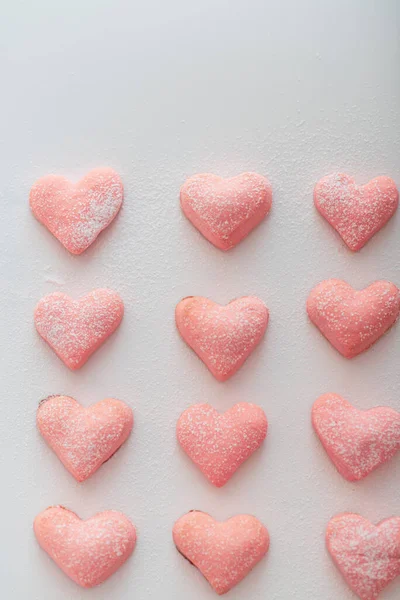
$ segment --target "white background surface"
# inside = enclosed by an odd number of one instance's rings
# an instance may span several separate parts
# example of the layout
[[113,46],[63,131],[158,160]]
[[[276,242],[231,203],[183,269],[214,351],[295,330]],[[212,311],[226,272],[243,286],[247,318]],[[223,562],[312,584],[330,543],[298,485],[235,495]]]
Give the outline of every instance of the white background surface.
[[[339,277],[360,288],[381,277],[399,283],[399,214],[358,254],[351,254],[313,207],[312,192],[315,181],[333,170],[346,170],[362,183],[379,174],[391,175],[400,185],[400,5],[396,0],[214,1],[173,0],[154,2],[85,0],[20,2],[3,2],[0,29],[2,88],[1,94],[0,171],[1,228],[0,245],[2,336],[0,448],[1,464],[1,597],[5,600],[158,600],[215,599],[206,581],[173,547],[170,531],[175,520],[192,508],[207,511],[220,520],[241,512],[254,514],[267,525],[272,539],[269,555],[244,582],[229,594],[230,600],[351,600],[352,596],[324,550],[324,529],[330,517],[341,511],[356,511],[374,521],[400,513],[400,455],[360,484],[345,483],[328,461],[309,425],[312,402],[325,391],[337,392],[362,409],[382,403],[399,409],[399,324],[370,351],[349,362],[339,356],[307,320],[304,304],[309,290],[324,278]],[[59,502],[85,518],[108,507],[125,512],[138,528],[138,543],[134,555],[121,570],[98,589],[82,590],[69,580],[37,546],[31,529],[35,514]],[[36,432],[35,413],[39,399],[64,392],[86,405],[112,395],[132,405],[136,421],[132,436],[122,449],[86,483],[77,485]],[[37,177],[56,172],[77,180],[91,167],[110,165],[120,172],[126,188],[125,205],[115,222],[83,256],[73,257],[29,214],[28,191]],[[205,295],[221,303],[246,294],[257,294],[269,307],[271,316],[266,338],[239,373],[225,384],[218,383],[178,336],[174,326],[174,306],[185,295]],[[258,402],[266,411],[271,426],[264,448],[247,463],[223,489],[214,489],[178,448],[175,439],[175,420],[188,405],[206,400],[222,411],[239,401]],[[214,248],[180,215],[178,189],[187,176],[204,171],[230,176],[252,169],[270,177],[275,194],[270,216],[248,239],[226,255]],[[32,315],[37,300],[56,289],[77,296],[102,286],[116,289],[125,300],[126,314],[120,329],[79,372],[70,373],[35,333]],[[384,600],[399,598],[399,581],[381,595]]]

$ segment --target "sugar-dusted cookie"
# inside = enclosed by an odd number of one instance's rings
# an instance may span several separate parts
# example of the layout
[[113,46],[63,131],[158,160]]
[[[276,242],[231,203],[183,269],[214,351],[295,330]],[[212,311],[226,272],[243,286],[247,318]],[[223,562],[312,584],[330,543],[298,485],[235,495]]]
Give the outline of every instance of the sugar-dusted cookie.
[[117,214],[123,201],[123,184],[118,174],[112,168],[99,168],[91,171],[77,183],[73,183],[61,176],[53,175],[46,176],[38,180],[33,186],[30,193],[30,206],[36,218],[73,254],[81,254],[92,244],[100,233],[110,224]]
[[204,237],[218,248],[224,250],[228,250],[236,245],[250,233],[270,211],[272,202],[272,189],[268,179],[256,173],[248,172],[231,178],[227,179],[208,173],[195,175],[187,180],[181,188],[180,199],[183,212],[196,228],[202,233]]
[[220,415],[210,404],[197,404],[184,411],[177,423],[177,438],[183,449],[204,474],[212,484],[218,487],[225,485],[239,467],[245,461],[260,447],[266,436],[268,424],[264,411],[258,405],[247,403],[239,403]]
[[354,593],[362,600],[376,600],[381,592],[400,574],[400,517],[387,518],[376,526],[357,514],[345,513],[335,517],[329,522],[326,533],[326,539],[328,550],[347,583]]
[[377,407],[366,411],[358,410],[337,394],[328,393],[317,399],[312,408],[312,423],[328,455],[341,475],[349,481],[357,481],[365,477],[380,465],[390,459],[400,448],[400,413],[388,407]]
[[173,538],[178,551],[196,567],[197,567],[213,588],[220,595],[225,594],[242,580],[266,554],[269,548],[269,534],[264,525],[255,517],[248,515],[237,515],[224,522],[215,521],[210,515],[199,511],[191,511],[179,519],[175,524],[173,530]]
[[366,350],[380,338],[397,320],[400,310],[400,291],[395,285],[387,281],[377,281],[361,291],[354,290],[350,285],[341,280],[331,279],[322,282],[311,291],[307,301],[307,312],[312,322],[319,328],[321,332],[340,353],[347,358],[351,358]]
[[319,211],[340,235],[348,247],[353,251],[358,251],[366,244],[373,235],[381,229],[392,216],[398,207],[398,191],[394,181],[388,177],[380,176],[373,179],[364,186],[358,186],[352,177],[341,173],[334,173],[323,178],[315,185],[314,198],[315,205]]
[[123,317],[124,307],[122,300],[116,292],[108,289],[96,289],[78,300],[74,300],[65,294],[59,292],[51,293],[40,300],[35,309],[34,317],[36,329],[41,336],[51,347],[65,364],[72,370],[78,369],[87,361],[90,356],[118,327]]
[[118,570],[133,552],[136,542],[136,530],[130,520],[123,514],[115,511],[106,511],[98,514],[86,520],[82,520],[74,513],[60,506],[54,506],[45,510],[36,517],[34,523],[34,532],[40,545],[54,561],[71,579],[84,588],[90,588],[102,583]]
[[67,396],[51,396],[40,403],[37,413],[37,424],[39,431],[69,472],[79,481],[84,481],[89,477],[105,462],[112,456],[127,439],[132,429],[133,423],[133,414],[131,408],[121,401],[111,398],[105,399],[87,408],[82,407],[76,400]]
[[242,365],[261,340],[268,324],[269,314],[267,307],[259,298],[248,296],[231,301],[227,306],[222,306],[204,297],[188,297],[179,302],[176,308],[176,323],[178,330],[185,341],[195,352],[219,381],[224,381],[231,377]]

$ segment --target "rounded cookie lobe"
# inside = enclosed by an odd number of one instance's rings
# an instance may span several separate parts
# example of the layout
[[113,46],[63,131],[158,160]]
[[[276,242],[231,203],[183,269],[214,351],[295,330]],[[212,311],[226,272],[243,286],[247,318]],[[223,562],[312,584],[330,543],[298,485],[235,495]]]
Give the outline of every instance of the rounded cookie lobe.
[[272,203],[272,186],[266,178],[256,173],[247,172],[235,177],[226,179],[209,173],[198,174],[188,179],[181,188],[180,199],[182,210],[186,216],[208,241],[218,248],[225,251],[234,247],[250,233],[270,211]]
[[79,369],[88,359],[117,328],[122,320],[124,309],[123,301],[117,293],[109,289],[97,289],[76,301],[61,292],[56,292],[48,295],[41,299],[35,308],[34,317],[36,329],[41,336],[50,346],[64,363],[72,370]]
[[120,568],[133,552],[136,542],[136,530],[130,520],[124,515],[116,511],[107,511],[97,514],[84,522],[76,514],[60,506],[56,506],[47,509],[36,517],[34,523],[34,530],[38,543],[62,570],[68,576],[79,585],[85,588],[90,588],[101,584]]
[[381,592],[400,574],[400,517],[395,517],[387,519],[375,526],[366,519],[359,515],[350,513],[345,513],[335,516],[328,524],[326,534],[326,542],[328,550],[347,583],[354,593],[362,600],[376,600]]
[[119,211],[123,200],[123,184],[118,174],[112,168],[97,168],[86,174],[84,178],[75,184],[61,176],[53,175],[46,176],[38,180],[33,186],[30,192],[30,206],[35,217],[73,254],[81,254],[93,243],[98,236],[112,221]]
[[208,514],[198,511],[191,511],[179,519],[175,524],[173,530],[173,539],[178,551],[196,567],[197,567],[213,588],[220,595],[225,594],[247,576],[268,551],[269,547],[269,534],[264,525],[255,517],[248,515],[237,515],[223,522],[216,521]]
[[220,415],[210,404],[197,404],[185,410],[177,422],[177,439],[184,450],[212,484],[218,487],[224,486],[236,471],[260,446],[266,437],[268,424],[266,416],[263,410],[254,404],[239,403]]
[[175,314],[177,328],[183,339],[195,352],[219,381],[225,381],[237,372],[251,353],[260,342],[265,332],[268,323],[269,313],[264,303],[258,298],[249,296],[234,300],[225,306],[221,306],[206,298],[200,297],[189,297],[184,299],[177,305]]
[[311,291],[307,300],[307,312],[311,321],[318,327],[321,332],[340,353],[347,358],[351,358],[366,350],[376,342],[397,320],[400,312],[400,291],[394,284],[387,281],[378,281],[363,290],[357,291],[344,281],[331,279],[320,283]]
[[364,411],[358,410],[337,394],[328,393],[317,399],[313,406],[312,413],[312,420],[313,426],[327,453],[341,475],[349,481],[356,481],[361,480],[383,463],[389,461],[400,448],[400,413],[388,407],[379,407]]
[[357,186],[353,178],[343,173],[335,173],[322,178],[316,185],[314,191],[314,200],[316,208],[339,234],[349,248],[353,251],[358,251],[368,242],[370,238],[382,228],[393,215],[398,205],[398,191],[394,181],[388,177],[380,176],[373,179],[367,184],[363,186]]
[[69,472],[80,482],[85,480],[89,477],[118,450],[128,437],[133,427],[133,414],[131,408],[119,400],[108,398],[97,403],[87,408],[82,407],[77,401],[70,397],[64,396],[52,396],[40,403],[37,413],[37,426],[42,436],[53,450]]

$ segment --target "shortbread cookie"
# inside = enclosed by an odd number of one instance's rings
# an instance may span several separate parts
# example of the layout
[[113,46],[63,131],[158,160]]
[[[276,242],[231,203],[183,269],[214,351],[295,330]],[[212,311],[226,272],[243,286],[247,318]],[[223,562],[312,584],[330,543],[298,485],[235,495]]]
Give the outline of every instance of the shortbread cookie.
[[331,279],[321,283],[312,290],[307,301],[307,311],[311,320],[338,351],[347,358],[351,358],[366,350],[378,340],[397,320],[400,310],[400,292],[395,285],[387,281],[378,281],[360,291],[355,290],[348,284],[342,280]]
[[186,216],[205,238],[221,250],[228,250],[236,245],[246,237],[262,220],[269,213],[272,203],[272,189],[268,179],[256,173],[248,172],[231,178],[225,179],[209,173],[195,175],[187,180],[181,188],[180,197],[182,210]]
[[136,530],[130,520],[123,514],[115,511],[106,511],[98,514],[86,520],[82,520],[74,513],[60,506],[55,506],[47,509],[38,515],[34,522],[34,532],[40,545],[54,561],[71,579],[84,588],[90,588],[102,583],[118,570],[133,552],[136,542]]
[[176,322],[178,330],[185,341],[196,353],[218,380],[224,381],[235,374],[261,340],[264,334],[268,323],[269,315],[268,309],[262,301],[255,297],[244,297],[234,300],[224,307],[206,298],[200,297],[189,297],[182,300],[176,307]]
[[197,567],[213,588],[220,595],[225,594],[242,580],[266,554],[269,548],[269,535],[267,530],[259,520],[249,515],[238,515],[223,522],[216,521],[208,514],[198,511],[192,511],[180,518],[175,524],[173,530],[173,538],[178,551],[196,567]]
[[133,423],[133,414],[131,408],[121,401],[110,398],[105,399],[87,408],[82,407],[76,400],[67,396],[51,396],[40,403],[37,413],[37,424],[40,432],[48,444],[53,450],[69,472],[74,476],[77,481],[84,481],[89,477],[118,450],[128,437],[132,429]]
[[333,518],[328,525],[326,535],[327,547],[333,559],[352,591],[362,600],[376,600],[381,592],[400,574],[400,517],[395,517],[384,520],[376,526],[357,514],[345,513]]
[[30,206],[36,218],[73,254],[81,254],[93,243],[98,236],[113,220],[120,209],[123,199],[123,185],[119,175],[111,168],[99,168],[91,171],[77,183],[73,183],[61,176],[55,175],[46,176],[38,180],[31,189],[30,196]]
[[124,309],[123,301],[116,292],[108,289],[96,289],[78,300],[74,300],[65,294],[57,292],[48,295],[41,299],[35,310],[34,318],[37,331],[56,353],[63,362],[72,370],[79,369],[88,359],[117,328],[122,320]]
[[379,407],[364,411],[358,410],[337,394],[328,393],[322,396],[314,403],[312,411],[312,423],[328,455],[341,475],[349,481],[357,481],[362,479],[382,464],[389,460],[400,448],[400,413],[388,407]]
[[239,403],[220,415],[210,404],[198,404],[186,409],[177,422],[177,438],[183,449],[204,474],[211,483],[218,487],[225,485],[239,467],[260,447],[266,436],[268,424],[266,416],[263,410],[254,404],[244,403]]
[[394,181],[388,177],[380,176],[373,179],[364,186],[358,186],[352,177],[341,173],[335,173],[322,178],[315,187],[314,194],[314,202],[319,211],[339,234],[349,248],[353,251],[358,251],[368,242],[370,238],[382,228],[393,215],[398,205],[398,191]]

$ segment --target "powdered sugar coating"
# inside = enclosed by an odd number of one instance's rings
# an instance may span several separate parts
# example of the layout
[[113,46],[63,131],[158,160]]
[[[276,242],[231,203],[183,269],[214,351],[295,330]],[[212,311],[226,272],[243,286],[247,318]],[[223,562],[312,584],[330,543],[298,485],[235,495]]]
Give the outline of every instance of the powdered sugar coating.
[[176,307],[176,324],[181,335],[186,342],[206,365],[214,376],[220,381],[224,381],[231,377],[242,365],[250,354],[262,339],[268,323],[269,315],[268,309],[260,299],[250,296],[240,298],[232,301],[226,306],[219,305],[204,297],[189,297],[182,300]]
[[314,195],[315,206],[340,235],[348,247],[353,251],[360,250],[376,232],[380,230],[394,214],[398,205],[398,191],[394,181],[388,177],[381,176],[373,179],[367,184],[363,186],[356,185],[354,179],[346,174],[335,173],[321,179],[315,186]]
[[122,320],[124,309],[122,300],[116,292],[108,289],[97,289],[76,301],[61,292],[51,293],[40,300],[35,309],[34,318],[37,331],[71,370],[79,369],[86,362],[90,356],[116,329]]
[[270,211],[272,203],[272,189],[268,179],[256,173],[247,172],[232,178],[225,179],[209,173],[195,175],[187,180],[181,188],[180,196],[181,206],[185,215],[202,234],[208,240],[218,248],[224,250],[228,250],[236,245],[250,233]]
[[358,481],[365,477],[383,463],[389,460],[400,448],[400,413],[388,407],[379,407],[364,411],[358,410],[338,395],[329,393],[322,396],[314,403],[312,411],[312,422],[315,430],[329,456],[342,476],[350,481]]
[[112,221],[119,211],[123,200],[123,184],[118,174],[112,168],[99,168],[91,171],[82,179],[78,183],[74,184],[61,176],[53,175],[43,177],[36,182],[30,191],[30,206],[36,218],[73,254],[81,254],[94,242],[97,237]]
[[375,526],[361,516],[349,513],[345,513],[334,517],[328,524],[326,535],[327,547],[333,559],[350,587],[361,600],[376,600],[382,590],[388,586],[400,573],[400,518],[396,517],[385,520]]
[[400,310],[400,292],[394,284],[386,281],[378,281],[361,291],[354,290],[350,285],[341,280],[331,279],[321,283],[312,290],[307,301],[307,311],[311,320],[338,351],[347,358],[351,358],[366,350],[380,338],[397,320]]
[[34,523],[34,531],[39,544],[62,570],[68,576],[79,585],[85,588],[90,588],[102,583],[118,570],[133,552],[136,542],[136,530],[130,520],[123,514],[115,511],[107,511],[97,514],[84,522],[76,514],[60,506],[48,508],[36,517]]
[[266,437],[268,424],[264,411],[256,405],[247,403],[239,403],[220,415],[210,404],[199,404],[186,409],[177,422],[177,438],[183,449],[214,486],[221,487],[226,483],[240,466],[245,461],[258,449]]
[[208,514],[198,511],[192,511],[180,518],[174,525],[173,534],[174,543],[181,554],[197,567],[213,588],[220,595],[225,594],[242,580],[266,554],[269,548],[269,534],[264,525],[255,517],[248,515],[238,515],[224,522],[217,522]]
[[87,408],[82,407],[75,399],[65,396],[52,396],[40,403],[37,413],[37,425],[41,434],[70,473],[74,476],[77,481],[84,481],[89,477],[105,462],[110,458],[127,439],[132,429],[133,423],[133,414],[131,408],[121,401],[110,398],[105,399]]

